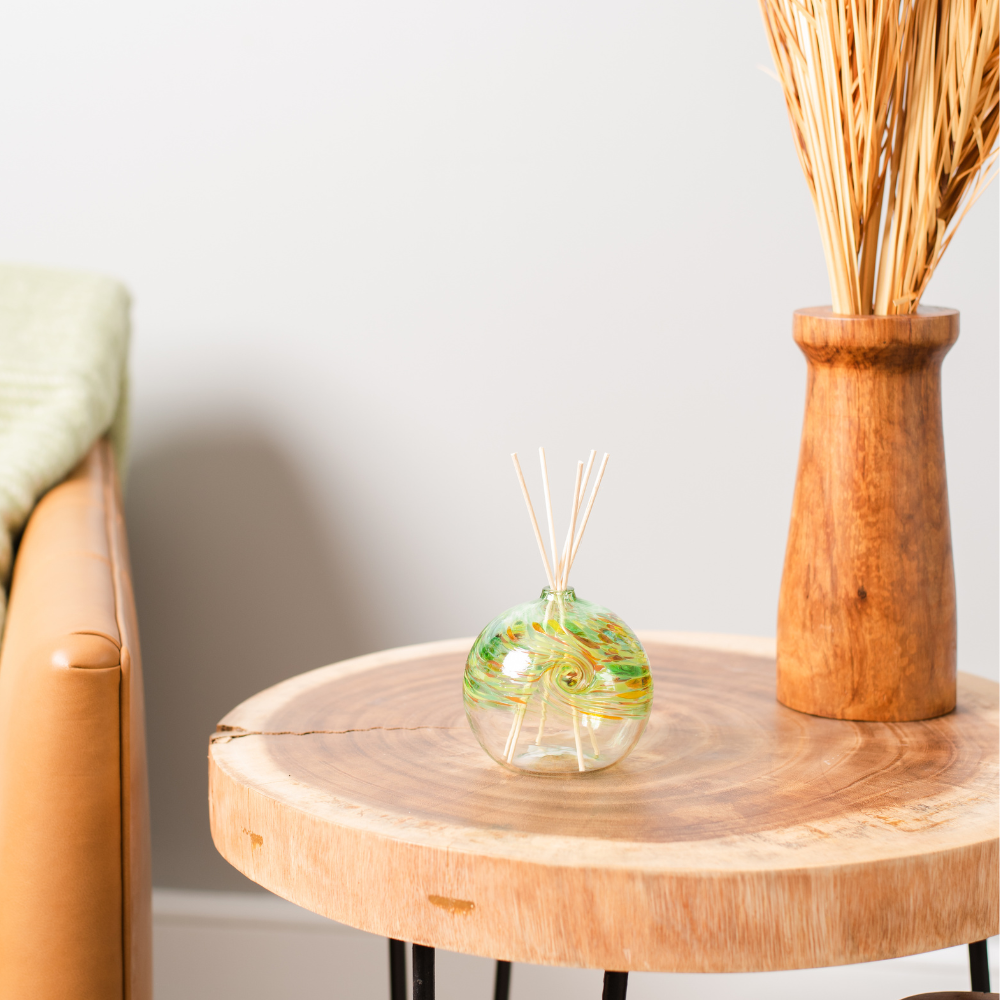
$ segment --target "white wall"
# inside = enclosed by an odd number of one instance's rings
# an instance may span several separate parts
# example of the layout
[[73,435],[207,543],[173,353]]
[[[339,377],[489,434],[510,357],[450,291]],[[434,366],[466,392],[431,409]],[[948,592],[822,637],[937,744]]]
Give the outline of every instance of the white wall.
[[[129,514],[148,676],[158,882],[170,885],[247,887],[213,853],[204,828],[204,738],[219,716],[263,684],[354,652],[476,631],[496,612],[537,592],[542,577],[507,452],[520,450],[535,484],[534,448],[548,445],[562,517],[574,460],[592,446],[614,456],[574,577],[580,592],[617,610],[635,627],[772,634],[804,395],[804,364],[790,338],[792,308],[829,300],[818,234],[777,84],[756,67],[769,59],[756,5],[540,0],[339,0],[178,0],[166,5],[38,0],[6,9],[0,41],[1,257],[102,270],[122,277],[135,293],[134,458]],[[998,200],[995,186],[964,224],[925,300],[962,309],[963,335],[944,366],[946,432],[959,595],[961,667],[997,676],[998,326]]]

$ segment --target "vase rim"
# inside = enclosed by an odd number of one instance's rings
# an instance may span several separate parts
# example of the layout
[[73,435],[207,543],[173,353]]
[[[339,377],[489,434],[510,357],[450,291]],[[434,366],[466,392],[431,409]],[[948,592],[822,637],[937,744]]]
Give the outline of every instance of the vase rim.
[[924,306],[914,314],[886,316],[835,315],[829,306],[795,310],[793,317],[793,339],[810,358],[817,361],[868,362],[899,364],[909,368],[915,363],[922,364],[942,358],[959,337],[960,320],[958,310]]
[[834,313],[830,305],[823,306],[804,307],[794,310],[794,315],[835,320],[848,323],[878,321],[911,321],[915,319],[958,316],[960,311],[956,308],[925,305],[918,306],[916,313],[900,314],[883,316],[871,314],[867,315]]

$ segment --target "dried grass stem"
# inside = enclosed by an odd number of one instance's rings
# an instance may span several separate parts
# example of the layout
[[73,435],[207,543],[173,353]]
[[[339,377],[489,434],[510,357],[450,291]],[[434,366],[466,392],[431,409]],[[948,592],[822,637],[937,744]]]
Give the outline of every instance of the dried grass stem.
[[1000,56],[998,0],[759,0],[777,73],[784,90],[796,149],[814,202],[836,314],[883,315],[914,312],[934,271],[965,214],[996,174]]

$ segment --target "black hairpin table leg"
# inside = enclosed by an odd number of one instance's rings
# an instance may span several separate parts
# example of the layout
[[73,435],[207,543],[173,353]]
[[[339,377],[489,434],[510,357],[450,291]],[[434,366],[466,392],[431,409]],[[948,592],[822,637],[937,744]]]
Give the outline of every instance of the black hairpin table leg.
[[495,981],[494,1000],[509,1000],[509,994],[511,970],[511,963],[507,961],[496,960],[496,974]]
[[407,1000],[405,956],[405,942],[389,938],[390,1000]]
[[604,975],[604,980],[602,1000],[626,1000],[626,996],[628,979],[628,972],[618,972],[606,971]]
[[412,949],[412,977],[413,983],[412,1000],[435,1000],[435,948],[413,944]]
[[969,944],[969,956],[971,980],[971,988],[973,992],[990,993],[990,981],[988,961],[987,941],[983,940]]

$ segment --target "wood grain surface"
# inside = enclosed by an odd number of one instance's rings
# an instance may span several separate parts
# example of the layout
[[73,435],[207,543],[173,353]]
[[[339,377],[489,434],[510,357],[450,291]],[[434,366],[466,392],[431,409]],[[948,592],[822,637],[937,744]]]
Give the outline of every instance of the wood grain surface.
[[217,848],[232,864],[261,885],[305,907],[365,930],[419,943],[509,960],[621,970],[746,971],[812,967],[880,959],[979,940],[998,931],[997,684],[961,675],[958,711],[932,721],[898,724],[845,722],[796,713],[775,701],[773,642],[641,632],[653,668],[656,697],[648,730],[630,757],[606,771],[557,778],[520,773],[497,766],[477,745],[463,714],[461,676],[470,640],[454,640],[374,654],[300,675],[251,698],[223,719],[209,749],[211,826]]
[[777,638],[778,698],[799,711],[835,718],[882,721],[925,720],[951,711],[955,704],[956,606],[942,424],[940,372],[942,360],[958,336],[958,312],[930,307],[908,316],[835,316],[827,308],[798,310],[794,318],[794,337],[808,361],[807,398],[795,492],[779,602]]

